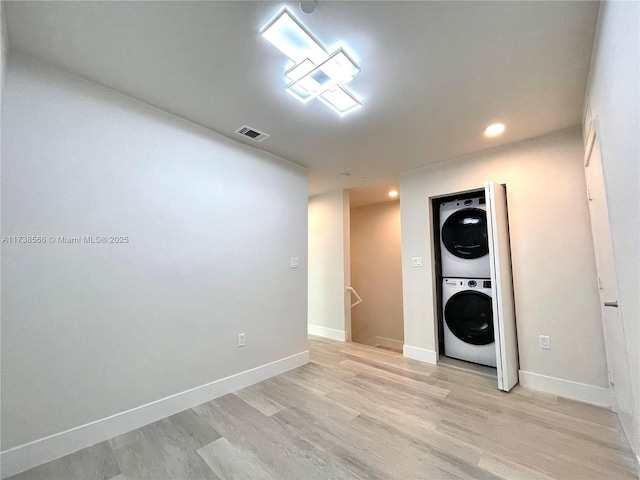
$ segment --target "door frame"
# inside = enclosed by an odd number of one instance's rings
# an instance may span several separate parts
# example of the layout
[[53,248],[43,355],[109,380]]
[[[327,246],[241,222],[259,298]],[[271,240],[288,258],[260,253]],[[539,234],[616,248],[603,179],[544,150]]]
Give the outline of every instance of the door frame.
[[440,246],[440,231],[439,212],[436,208],[440,201],[448,197],[484,195],[486,200],[490,255],[494,318],[494,329],[496,348],[496,361],[499,362],[496,371],[498,389],[509,392],[518,381],[519,377],[517,329],[515,315],[515,301],[513,289],[506,191],[506,185],[497,182],[487,181],[482,187],[456,192],[450,192],[429,197],[429,227],[431,231],[431,263],[436,267],[431,270],[434,317],[434,332],[436,359],[437,364],[441,354],[439,336],[444,326],[442,294],[442,270],[439,256]]
[[[621,380],[630,382],[626,387],[626,392],[621,391],[615,386],[620,384],[620,378],[631,374],[627,345],[623,332],[621,341],[622,345],[610,345],[611,341],[607,342],[607,335],[606,330],[611,327],[606,324],[607,320],[604,309],[609,308],[602,305],[603,301],[607,300],[600,294],[602,271],[598,269],[598,257],[595,251],[596,243],[594,238],[594,259],[599,290],[598,294],[607,367],[609,387],[611,391],[610,399],[613,412],[617,412],[624,430],[628,434],[632,429],[631,411],[624,411],[620,401],[621,395],[628,394],[629,398],[622,397],[622,404],[634,409],[631,378]],[[584,157],[583,166],[587,191],[587,201],[591,202],[591,187],[589,179],[594,177],[589,175],[593,153],[597,147],[600,158],[600,169],[598,181],[602,180],[602,190],[604,194],[605,207],[607,212],[607,228],[609,232],[608,246],[610,250],[612,273],[616,297],[619,296],[618,276],[616,270],[615,254],[610,235],[611,230],[604,172],[602,149],[599,121],[597,116],[592,117],[589,111],[585,116],[585,122],[583,126],[585,131],[584,140]],[[616,372],[616,362],[612,361],[613,357],[612,350],[617,349],[618,352],[621,346],[623,351],[623,361],[626,365],[626,371]],[[620,323],[620,328],[624,331],[624,324],[619,310],[616,310],[616,321]],[[589,214],[592,234],[594,230],[592,213],[589,205]]]

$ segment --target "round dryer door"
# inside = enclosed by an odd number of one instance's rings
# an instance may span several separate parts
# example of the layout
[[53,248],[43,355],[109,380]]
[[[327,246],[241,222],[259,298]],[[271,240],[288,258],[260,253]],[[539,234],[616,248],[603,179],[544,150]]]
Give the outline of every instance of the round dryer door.
[[488,295],[477,291],[469,290],[456,293],[447,301],[444,310],[444,317],[447,325],[452,333],[461,340],[467,343],[475,345],[486,345],[494,342],[494,335],[492,311],[492,299]]
[[459,258],[470,259],[479,258],[489,253],[487,233],[487,224],[486,213],[484,210],[476,208],[465,208],[455,212],[448,217],[442,227],[442,241],[446,249],[452,254]]

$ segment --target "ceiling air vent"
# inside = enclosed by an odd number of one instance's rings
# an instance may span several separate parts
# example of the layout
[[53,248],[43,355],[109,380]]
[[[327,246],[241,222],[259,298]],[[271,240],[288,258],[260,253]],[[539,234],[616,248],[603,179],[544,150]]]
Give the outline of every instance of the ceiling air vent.
[[235,133],[242,136],[252,140],[258,143],[260,143],[269,138],[270,138],[270,135],[260,131],[256,129],[245,124],[239,128],[233,133]]

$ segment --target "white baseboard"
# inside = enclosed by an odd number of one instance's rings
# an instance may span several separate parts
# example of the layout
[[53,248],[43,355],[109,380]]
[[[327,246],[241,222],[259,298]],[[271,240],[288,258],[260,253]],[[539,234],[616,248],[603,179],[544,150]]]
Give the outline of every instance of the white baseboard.
[[407,345],[403,345],[403,356],[426,363],[434,365],[438,364],[437,363],[437,352],[417,347]]
[[303,365],[309,362],[309,350],[300,353],[179,393],[141,406],[22,445],[0,452],[0,462],[3,479],[42,464],[157,421],[172,415],[280,374]]
[[612,404],[611,399],[612,392],[606,388],[575,382],[525,371],[519,369],[519,383],[524,387],[542,391],[564,397],[596,405],[610,408]]
[[381,346],[389,347],[402,350],[403,348],[403,342],[398,340],[392,339],[385,337],[377,336],[363,342],[365,345],[376,346],[380,345]]
[[314,325],[308,324],[308,334],[328,338],[344,342],[347,340],[347,334],[345,331],[333,329],[325,327]]

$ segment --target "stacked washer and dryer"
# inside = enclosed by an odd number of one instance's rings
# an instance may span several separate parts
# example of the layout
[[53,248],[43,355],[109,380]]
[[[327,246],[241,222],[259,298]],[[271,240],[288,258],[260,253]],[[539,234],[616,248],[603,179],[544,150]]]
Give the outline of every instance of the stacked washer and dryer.
[[440,226],[440,252],[443,284],[442,289],[442,304],[444,339],[444,352],[446,356],[487,366],[496,367],[495,339],[494,335],[490,264],[485,197],[479,196],[474,198],[458,199],[441,203],[439,212]]

